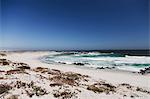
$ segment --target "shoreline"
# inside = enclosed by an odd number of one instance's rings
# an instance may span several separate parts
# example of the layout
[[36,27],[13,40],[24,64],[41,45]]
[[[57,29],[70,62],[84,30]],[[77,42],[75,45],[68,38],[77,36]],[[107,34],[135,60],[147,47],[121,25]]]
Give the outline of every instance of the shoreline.
[[[46,54],[42,55],[41,54],[38,58],[37,56],[37,60],[41,61],[42,63],[56,65],[65,65],[61,63],[59,63],[55,62],[57,63],[49,63],[43,60],[43,58],[44,58],[50,55],[51,52],[57,52],[52,50],[52,51],[43,50],[45,51],[40,50],[42,51],[34,50],[32,51],[28,50],[30,51],[26,50],[28,51],[24,50],[26,51],[22,50],[24,51],[6,51],[8,52],[4,51],[0,51],[0,52],[9,54],[14,53],[18,54],[17,53],[23,54],[21,53],[48,53],[45,55]],[[75,67],[88,69],[99,70],[103,71],[116,72],[122,72],[134,74],[137,74],[142,75],[138,73],[140,72],[138,71],[136,71],[125,69],[114,68],[113,70],[113,68],[107,69],[107,65],[106,67],[103,68],[105,69],[99,69],[99,67],[94,68],[94,67],[83,66],[71,64],[64,64],[67,66],[71,66]],[[150,74],[144,74],[146,75],[150,75]],[[146,57],[148,56],[144,56],[142,57]],[[142,69],[148,68],[146,67]],[[98,50],[93,50],[96,51]]]
[[[61,65],[65,64],[66,66],[70,66],[68,65],[72,66],[76,66],[80,68],[83,68],[81,67],[86,68],[100,70],[108,70],[106,71],[110,70],[111,72],[111,70],[116,71],[126,72],[130,73],[128,72],[135,73],[141,73],[141,71],[145,71],[145,69],[150,68],[150,66],[142,67],[135,67],[131,66],[123,67],[125,66],[121,67],[118,65],[120,67],[112,66],[113,67],[108,66],[94,67],[93,67],[89,65],[87,65],[81,62],[78,62],[74,63],[76,62],[73,63],[61,62],[62,61],[58,62],[60,61],[55,61],[51,63],[50,62],[45,60],[46,57],[49,57],[49,55],[46,55],[39,58],[39,61],[40,59],[43,63],[52,64]],[[149,75],[149,73],[146,74],[145,72],[145,75]],[[132,56],[130,56],[126,55],[129,57],[134,57]],[[133,56],[135,57],[139,57],[140,56]],[[146,56],[141,56],[144,57],[148,57]],[[134,64],[133,62],[132,64]],[[150,71],[149,69],[148,71]]]
[[[24,62],[28,64],[31,65],[31,69],[32,67],[38,67],[38,66],[35,66],[35,64],[34,63],[36,63],[36,64],[38,63],[41,64],[41,66],[48,67],[48,68],[59,69],[64,71],[75,71],[78,72],[82,74],[82,72],[83,70],[86,70],[86,71],[92,71],[94,73],[95,70],[97,74],[99,72],[101,73],[102,72],[102,73],[106,73],[107,74],[108,73],[109,74],[109,72],[113,74],[123,74],[123,75],[131,75],[131,76],[134,75],[135,76],[149,77],[149,74],[146,75],[142,75],[137,73],[134,73],[132,71],[126,71],[126,70],[113,70],[113,69],[112,70],[110,69],[111,70],[103,69],[102,70],[100,69],[100,70],[99,69],[96,70],[95,68],[83,67],[82,66],[77,66],[77,65],[69,65],[69,64],[59,64],[59,63],[58,64],[48,64],[48,63],[41,62],[41,60],[39,58],[45,57],[44,56],[50,55],[52,53],[48,51],[45,51],[43,52],[43,51],[36,51],[36,52],[23,52],[23,53],[21,52],[21,53],[20,52],[18,53],[18,52],[10,52],[10,54],[16,54],[18,56],[19,55],[19,58],[20,58],[20,56],[21,56],[22,59],[15,59],[16,58],[12,59],[14,56],[7,59],[14,60],[15,61],[16,60],[16,61]],[[28,58],[30,58],[33,59],[33,61],[32,60],[28,61]],[[28,57],[28,54],[29,54],[29,56],[34,55],[32,57]],[[23,59],[23,58],[26,58],[27,57],[27,59]],[[19,55],[19,54],[22,54],[22,55]],[[84,72],[86,74],[86,72]],[[80,71],[77,71],[80,70]],[[30,55],[30,54],[32,54]],[[36,62],[38,62],[36,63]],[[72,69],[74,69],[72,70]],[[149,87],[150,88],[150,86]],[[23,60],[23,61],[22,61]],[[150,82],[150,81],[149,82]]]
[[[31,70],[33,70],[38,67],[53,69],[55,70],[59,70],[66,73],[68,72],[72,72],[81,74],[82,75],[88,75],[93,83],[96,82],[100,81],[104,81],[106,82],[114,85],[117,86],[121,84],[131,84],[129,85],[138,87],[143,88],[150,91],[150,84],[149,86],[150,80],[150,76],[149,74],[145,75],[142,75],[137,73],[133,73],[129,71],[116,70],[110,69],[100,69],[86,68],[82,66],[71,65],[61,64],[48,64],[41,61],[40,59],[46,55],[54,54],[48,51],[44,52],[39,51],[37,52],[21,52],[23,53],[17,52],[6,52],[7,56],[3,56],[2,58],[7,59],[14,62],[20,62],[28,64],[31,68]],[[79,94],[83,94],[82,95],[78,97],[85,99],[85,97],[89,95],[89,98],[90,99],[99,99],[99,97],[106,97],[106,99],[114,97],[115,99],[121,97],[123,97],[115,94],[107,95],[102,94],[92,93],[88,91],[85,91],[85,89],[82,89],[83,92]],[[148,96],[146,95],[147,96],[142,96],[139,98],[142,99]],[[122,90],[127,90],[123,88]],[[138,94],[138,92],[134,92],[137,94]],[[92,96],[91,98],[90,96],[91,94]],[[29,78],[32,80],[34,79]],[[83,95],[84,93],[85,95],[85,96]],[[141,97],[145,97],[143,98],[142,98]],[[122,94],[122,91],[121,92]]]

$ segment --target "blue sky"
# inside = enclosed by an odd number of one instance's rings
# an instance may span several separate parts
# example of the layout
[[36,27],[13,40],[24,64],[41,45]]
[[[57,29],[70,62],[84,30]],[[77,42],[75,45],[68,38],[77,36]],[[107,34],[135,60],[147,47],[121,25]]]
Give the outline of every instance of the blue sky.
[[143,49],[148,48],[150,44],[149,40],[148,23],[148,0],[1,0],[1,12],[0,19],[1,17],[0,46],[2,48],[8,48],[29,49],[89,49]]

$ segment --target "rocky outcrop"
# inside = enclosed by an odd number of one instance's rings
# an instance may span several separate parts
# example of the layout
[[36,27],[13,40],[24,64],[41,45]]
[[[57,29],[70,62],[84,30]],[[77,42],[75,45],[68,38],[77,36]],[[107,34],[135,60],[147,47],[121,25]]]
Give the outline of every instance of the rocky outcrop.
[[98,67],[95,69],[115,69],[115,67]]
[[141,75],[148,74],[150,73],[150,67],[146,68],[143,70],[142,68],[139,73],[143,74]]
[[82,63],[73,63],[73,65],[78,65],[82,66],[86,64]]

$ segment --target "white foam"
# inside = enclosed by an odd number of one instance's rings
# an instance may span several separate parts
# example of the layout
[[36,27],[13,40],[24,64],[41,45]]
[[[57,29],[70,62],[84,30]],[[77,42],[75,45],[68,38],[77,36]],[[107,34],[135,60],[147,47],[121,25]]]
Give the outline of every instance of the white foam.
[[119,69],[134,71],[140,71],[138,70],[146,68],[144,66],[142,67],[134,66],[131,64],[150,64],[150,57],[138,56],[133,56],[117,57],[76,57],[74,56],[90,55],[101,55],[102,53],[95,52],[92,52],[85,54],[86,53],[82,54],[84,53],[79,53],[74,55],[60,56],[56,56],[52,58],[50,58],[47,60],[58,62],[63,62],[67,64],[80,63],[87,63],[89,64],[85,64],[85,66],[97,68],[98,67],[117,67]]

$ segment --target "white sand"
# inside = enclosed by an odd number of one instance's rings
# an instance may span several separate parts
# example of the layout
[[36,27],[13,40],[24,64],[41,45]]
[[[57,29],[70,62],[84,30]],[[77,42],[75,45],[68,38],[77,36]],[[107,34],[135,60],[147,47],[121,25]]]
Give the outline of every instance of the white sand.
[[[123,71],[109,70],[98,70],[86,68],[81,67],[72,65],[60,64],[47,64],[43,62],[41,62],[39,58],[42,57],[46,55],[52,54],[54,53],[48,52],[25,52],[21,53],[17,52],[10,52],[6,55],[8,56],[2,57],[15,62],[21,62],[29,64],[31,68],[40,67],[46,67],[52,69],[57,69],[66,72],[66,71],[70,71],[86,75],[89,75],[92,79],[96,81],[100,80],[104,80],[109,83],[116,85],[117,84],[125,83],[130,84],[130,85],[139,87],[144,88],[150,90],[150,75],[142,75],[135,73],[127,72]],[[112,95],[108,95],[108,96],[103,94],[99,95],[96,95],[91,92],[91,93],[92,94],[88,93],[88,98],[86,98],[87,96],[86,90],[85,90],[80,97],[82,99],[98,99],[108,98],[112,98]],[[116,96],[113,98],[118,99],[123,99],[118,96],[113,95]],[[142,98],[144,99],[146,97]],[[42,98],[44,99],[44,97]],[[47,99],[46,97],[45,99]],[[101,98],[100,97],[101,95]]]
[[148,88],[150,89],[150,76],[148,75],[144,75],[136,74],[128,72],[119,71],[105,70],[95,70],[87,68],[80,68],[76,66],[71,65],[55,64],[47,64],[43,62],[41,62],[39,58],[44,56],[46,55],[53,54],[49,52],[26,52],[24,53],[13,53],[9,54],[6,58],[13,61],[19,62],[23,62],[29,64],[31,68],[40,67],[47,67],[53,69],[58,69],[64,71],[71,71],[79,73],[88,75],[97,80],[102,79],[112,83],[118,83],[116,84],[123,83],[127,83],[136,86]]

